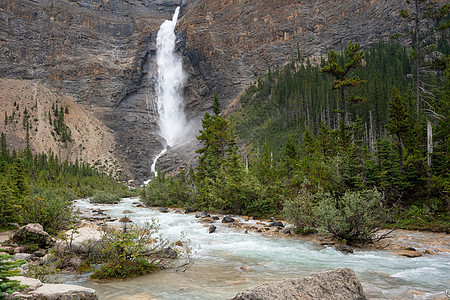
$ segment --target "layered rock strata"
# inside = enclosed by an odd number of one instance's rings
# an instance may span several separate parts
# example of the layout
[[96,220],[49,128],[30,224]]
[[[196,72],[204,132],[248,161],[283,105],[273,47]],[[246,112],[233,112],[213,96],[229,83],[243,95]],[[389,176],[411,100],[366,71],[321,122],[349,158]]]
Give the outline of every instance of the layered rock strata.
[[[156,52],[156,34],[162,22],[170,18],[177,6],[181,6],[181,16],[177,29],[177,51],[183,53],[184,70],[190,75],[184,91],[187,119],[195,120],[192,132],[197,132],[203,112],[212,108],[212,92],[217,89],[224,109],[259,75],[271,68],[288,63],[299,53],[303,56],[324,55],[329,48],[342,49],[351,40],[361,43],[363,47],[403,30],[404,25],[400,13],[404,0],[353,0],[349,1],[265,0],[161,0],[155,1],[133,0],[57,0],[0,0],[0,76],[8,78],[36,80],[46,85],[53,91],[69,95],[76,101],[84,105],[115,134],[115,149],[121,156],[121,163],[129,175],[141,180],[151,177],[150,166],[155,156],[163,149],[165,142],[158,134],[157,115],[155,104]],[[172,148],[161,159],[162,170],[173,170],[194,160],[193,150],[198,146],[193,135],[186,145]]]

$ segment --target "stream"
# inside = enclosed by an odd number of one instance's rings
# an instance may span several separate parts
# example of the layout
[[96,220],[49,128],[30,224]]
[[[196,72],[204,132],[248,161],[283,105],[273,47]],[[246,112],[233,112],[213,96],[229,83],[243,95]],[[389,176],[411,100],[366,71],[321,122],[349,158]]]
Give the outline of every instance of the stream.
[[178,272],[174,270],[166,270],[128,280],[117,280],[105,283],[90,281],[87,276],[75,277],[71,275],[63,279],[67,283],[72,283],[95,289],[100,299],[226,299],[234,297],[237,293],[267,281],[278,281],[287,278],[301,278],[317,272],[344,267],[353,269],[361,281],[367,296],[371,299],[438,299],[446,299],[445,291],[450,288],[450,254],[431,255],[415,258],[409,258],[398,256],[388,251],[357,250],[352,254],[345,255],[331,247],[323,248],[308,240],[264,236],[252,232],[246,233],[226,226],[221,223],[214,223],[217,228],[216,232],[209,234],[208,228],[198,222],[193,214],[183,214],[171,212],[163,214],[156,210],[135,206],[136,199],[124,198],[121,203],[114,205],[95,205],[86,200],[79,200],[74,204],[82,210],[102,208],[108,214],[118,218],[122,217],[125,209],[133,212],[126,215],[136,224],[143,224],[153,218],[157,218],[161,228],[160,233],[171,241],[182,240],[182,233],[186,234],[195,252],[195,264],[185,272]]

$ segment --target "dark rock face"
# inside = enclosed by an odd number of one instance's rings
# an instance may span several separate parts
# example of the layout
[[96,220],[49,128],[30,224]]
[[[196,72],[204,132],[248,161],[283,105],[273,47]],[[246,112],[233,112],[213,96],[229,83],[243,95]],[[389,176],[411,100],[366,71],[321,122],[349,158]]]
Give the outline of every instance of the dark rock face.
[[210,234],[215,232],[216,230],[216,226],[215,225],[211,225],[209,228],[209,232]]
[[290,279],[279,282],[266,283],[259,286],[236,295],[233,299],[238,300],[276,300],[281,299],[285,300],[296,299],[339,300],[360,300],[367,299],[365,295],[362,287],[353,270],[345,268],[326,272],[318,273],[302,279]]
[[[177,29],[177,51],[183,54],[183,65],[188,77],[184,91],[185,110],[192,127],[191,133],[184,143],[171,148],[157,163],[165,173],[175,171],[180,167],[195,163],[194,151],[198,146],[195,136],[198,132],[204,112],[212,107],[212,92],[217,89],[224,109],[259,75],[271,67],[288,63],[299,51],[303,56],[322,55],[330,48],[341,49],[351,40],[361,43],[363,47],[402,30],[402,18],[398,16],[405,0],[322,0],[318,1],[296,0],[229,1],[215,0],[160,0],[156,1],[134,0],[58,0],[25,0],[21,1],[3,0],[0,4],[0,76],[8,78],[20,78],[40,81],[55,91],[69,95],[77,102],[84,104],[92,113],[115,133],[118,153],[125,172],[140,182],[151,177],[150,167],[154,158],[167,144],[158,134],[155,87],[157,73],[155,60],[156,52],[156,33],[164,20],[170,19],[177,6],[181,6],[181,15]],[[231,110],[239,105],[234,103]]]

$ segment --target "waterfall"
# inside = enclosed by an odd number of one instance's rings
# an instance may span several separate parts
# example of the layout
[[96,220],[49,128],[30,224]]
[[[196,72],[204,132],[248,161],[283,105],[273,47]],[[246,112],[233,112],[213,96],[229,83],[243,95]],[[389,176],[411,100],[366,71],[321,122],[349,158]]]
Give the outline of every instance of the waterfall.
[[166,20],[161,26],[158,32],[156,41],[157,45],[157,65],[158,69],[157,92],[157,103],[159,118],[158,124],[159,124],[161,136],[166,140],[168,146],[174,146],[183,137],[186,126],[186,118],[183,105],[182,90],[185,80],[185,76],[183,72],[181,56],[175,52],[175,46],[176,36],[174,31],[179,13],[180,7],[177,7],[173,16],[172,20]]
[[[186,117],[184,113],[182,91],[185,80],[185,76],[183,72],[181,56],[175,52],[176,40],[175,29],[180,9],[178,6],[171,20],[166,20],[161,26],[157,34],[156,42],[157,46],[157,64],[158,70],[157,85],[156,89],[157,95],[158,124],[160,129],[160,135],[166,140],[167,146],[173,146],[177,144],[184,137],[187,126]],[[156,160],[168,150],[166,146],[156,157],[151,167],[151,171],[156,175]]]

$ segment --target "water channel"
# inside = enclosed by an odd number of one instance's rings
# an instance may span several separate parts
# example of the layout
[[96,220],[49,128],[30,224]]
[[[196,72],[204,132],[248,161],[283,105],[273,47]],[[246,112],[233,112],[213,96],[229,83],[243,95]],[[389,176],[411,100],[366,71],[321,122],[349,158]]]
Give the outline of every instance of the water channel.
[[133,212],[126,215],[136,224],[143,224],[153,218],[157,218],[161,227],[160,234],[173,241],[180,240],[184,231],[196,252],[194,265],[184,273],[173,270],[166,270],[134,279],[102,283],[91,281],[85,277],[66,279],[70,282],[96,289],[100,299],[226,299],[231,298],[239,292],[267,281],[275,281],[287,278],[300,278],[316,272],[345,267],[352,268],[362,283],[367,296],[372,299],[432,299],[438,296],[445,296],[445,290],[450,288],[450,254],[431,255],[415,258],[409,258],[398,256],[388,251],[379,251],[357,250],[352,254],[345,255],[331,247],[323,248],[308,240],[263,236],[257,233],[247,233],[216,223],[217,229],[215,233],[209,234],[208,229],[191,214],[169,213],[160,213],[159,211],[134,205],[138,199],[125,199],[118,205],[94,205],[85,200],[77,201],[76,206],[82,209],[102,208],[110,215],[118,218],[122,217],[125,209]]

